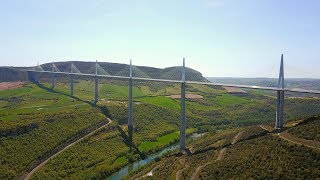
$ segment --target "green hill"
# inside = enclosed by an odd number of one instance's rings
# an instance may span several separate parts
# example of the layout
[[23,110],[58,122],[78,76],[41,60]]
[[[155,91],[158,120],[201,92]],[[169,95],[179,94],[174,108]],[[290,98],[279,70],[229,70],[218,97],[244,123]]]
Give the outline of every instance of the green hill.
[[[230,129],[214,133],[208,133],[201,138],[189,144],[190,154],[173,153],[131,174],[129,179],[135,179],[143,176],[149,179],[174,179],[178,177],[181,179],[318,179],[320,176],[320,157],[319,126],[320,118],[315,116],[299,123],[282,132],[269,132],[258,126]],[[152,178],[144,175],[152,170]]]
[[0,67],[0,82],[11,81],[26,81],[27,79],[27,73],[25,72],[20,71],[12,68],[10,67]]
[[[131,162],[140,159],[175,143],[179,141],[180,109],[180,99],[170,99],[170,95],[179,93],[180,87],[178,83],[161,84],[156,83],[134,84],[134,122],[135,130],[132,137],[133,149],[131,151],[126,126],[128,110],[127,106],[128,86],[117,82],[99,82],[99,101],[96,107],[92,105],[94,90],[92,86],[92,80],[84,80],[76,79],[75,84],[75,96],[69,96],[69,82],[57,81],[56,87],[52,90],[50,83],[40,80],[41,84],[26,83],[21,87],[14,89],[2,90],[0,94],[0,153],[4,158],[0,160],[0,179],[20,179],[36,165],[70,143],[106,123],[106,117],[112,119],[112,124],[88,136],[51,160],[34,174],[33,179],[50,179],[54,178],[77,179],[81,177],[85,179],[102,179],[117,171]],[[180,162],[187,160],[189,168],[182,171],[181,176],[190,178],[197,167],[213,161],[219,157],[220,150],[227,147],[226,153],[231,152],[234,146],[244,143],[241,147],[246,154],[245,158],[249,158],[250,152],[257,153],[262,144],[255,146],[256,150],[244,149],[249,141],[255,144],[260,140],[264,142],[276,138],[276,142],[272,140],[270,148],[278,145],[277,141],[282,141],[274,134],[268,133],[257,125],[269,123],[274,123],[275,111],[275,97],[249,92],[244,96],[230,95],[222,87],[190,84],[186,88],[187,93],[201,95],[202,99],[187,99],[187,132],[207,133],[204,137],[193,142],[186,142],[193,154],[181,160],[180,155],[175,155],[165,158],[163,169],[156,170],[165,175],[157,174],[153,175],[162,179],[170,174],[174,177],[176,172],[184,166]],[[290,122],[320,113],[320,98],[287,98],[285,112],[286,122]],[[291,135],[309,140],[318,138],[318,123],[314,121],[310,124],[299,124]],[[302,160],[310,164],[318,162],[310,159],[313,152],[300,153],[298,148],[298,155],[303,156]],[[177,67],[160,70],[171,76],[176,72]],[[287,151],[282,149],[276,149],[266,155],[273,156],[279,151]],[[249,177],[251,170],[246,163],[248,170],[242,177]],[[237,139],[237,143],[233,145],[234,137],[243,132]],[[292,157],[297,159],[295,154],[287,154],[282,157]],[[299,132],[307,132],[298,128],[309,128],[308,133],[303,134]],[[210,172],[215,172],[217,168],[208,166]],[[216,174],[207,174],[209,180]],[[154,165],[143,167],[143,171]],[[305,169],[309,168],[307,164],[301,167]],[[115,73],[116,74],[122,71],[120,67]],[[225,163],[222,167],[227,167],[230,165]],[[221,177],[229,177],[228,176],[221,173]],[[141,72],[152,77],[150,73]],[[291,159],[285,163],[292,163]]]
[[[133,77],[149,78],[162,79],[181,80],[181,67],[169,67],[164,69],[144,66],[134,66],[133,71]],[[55,64],[60,71],[65,72],[71,72],[71,63],[82,73],[91,74],[95,74],[95,62],[71,61],[64,62],[56,62]],[[17,70],[20,69],[34,69],[37,67],[0,67],[0,81],[11,81],[20,80],[22,81],[27,80],[27,74]],[[115,76],[129,76],[129,65],[125,64],[113,63],[103,62],[99,62],[99,65],[109,74]],[[202,76],[203,75],[199,72],[190,68],[186,68],[186,80],[191,81],[203,81],[207,82],[208,80]],[[52,71],[52,63],[45,63],[40,66],[46,71]]]

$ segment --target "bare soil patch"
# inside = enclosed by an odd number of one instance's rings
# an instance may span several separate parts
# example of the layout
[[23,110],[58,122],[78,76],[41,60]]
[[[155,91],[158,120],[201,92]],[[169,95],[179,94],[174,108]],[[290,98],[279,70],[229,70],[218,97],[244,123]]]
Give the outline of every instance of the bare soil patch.
[[[186,98],[189,99],[203,99],[203,96],[195,94],[186,94]],[[175,99],[181,99],[181,94],[177,94],[179,95],[173,95],[169,96],[170,98]]]
[[233,94],[231,93],[235,93],[238,94],[236,93],[243,94],[247,94],[247,92],[241,89],[232,87],[223,87],[227,92]]
[[264,130],[268,131],[269,132],[274,132],[272,131],[276,130],[276,128],[266,125],[260,125],[260,127]]
[[18,81],[16,82],[0,82],[0,90],[12,89],[20,87],[24,84],[24,82]]

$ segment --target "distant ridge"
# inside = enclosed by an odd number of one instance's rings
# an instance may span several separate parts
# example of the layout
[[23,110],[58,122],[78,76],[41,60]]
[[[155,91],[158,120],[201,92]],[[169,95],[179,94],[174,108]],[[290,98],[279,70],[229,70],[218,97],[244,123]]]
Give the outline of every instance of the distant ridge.
[[[248,85],[255,86],[278,87],[277,86],[278,78],[247,78],[227,77],[207,77],[208,80],[215,83],[230,84]],[[285,84],[286,88],[298,88],[310,90],[320,90],[320,79],[304,78],[286,78],[285,80]]]
[[[164,68],[159,68],[143,66],[135,66],[140,72],[136,77],[140,77],[139,74],[143,74],[145,76],[156,79],[162,79],[181,80],[181,72],[182,70],[180,66]],[[61,72],[71,72],[71,63],[73,63],[78,69],[81,73],[91,74],[95,74],[95,62],[73,61],[68,61],[64,62],[56,62],[55,64]],[[17,71],[17,69],[35,69],[35,67],[0,67],[0,81],[25,80],[27,80],[21,72]],[[97,63],[109,74],[115,76],[129,76],[129,65],[127,64],[114,63],[104,62]],[[209,82],[205,77],[203,77],[201,73],[195,70],[190,68],[186,68],[186,81],[194,81]],[[52,63],[46,63],[41,65],[45,71],[51,71],[52,67]]]

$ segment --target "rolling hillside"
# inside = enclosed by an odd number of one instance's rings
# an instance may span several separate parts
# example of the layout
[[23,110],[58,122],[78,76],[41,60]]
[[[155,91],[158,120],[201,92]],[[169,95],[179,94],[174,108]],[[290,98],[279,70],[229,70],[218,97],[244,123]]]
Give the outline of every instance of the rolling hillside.
[[[293,126],[289,125],[288,130],[280,133],[266,131],[263,127],[255,126],[225,130],[215,133],[208,133],[201,138],[189,144],[190,153],[186,154],[174,153],[132,173],[128,179],[135,179],[143,177],[143,179],[225,179],[318,179],[320,176],[320,157],[319,126],[320,118],[316,116],[305,120]],[[297,141],[297,137],[301,137]]]
[[[151,67],[141,66],[134,66],[133,71],[133,76],[138,77],[151,78],[164,79],[181,80],[181,67],[169,67],[164,69]],[[56,62],[55,64],[61,72],[71,72],[71,63],[73,63],[78,69],[81,73],[94,74],[95,72],[95,62],[70,61],[65,62]],[[14,69],[34,69],[37,67],[0,67],[0,81],[26,80],[26,77],[21,75],[22,73]],[[113,63],[103,62],[99,62],[99,64],[108,74],[116,76],[129,76],[129,65],[125,64]],[[186,80],[193,81],[209,81],[203,77],[201,73],[197,71],[190,68],[186,68]],[[52,71],[52,63],[47,63],[40,66],[46,71]]]
[[[21,87],[13,89],[2,90],[0,94],[0,153],[4,158],[0,159],[0,179],[15,179],[22,178],[42,162],[65,147],[83,137],[83,139],[50,160],[30,177],[36,179],[64,178],[69,179],[101,179],[106,178],[133,162],[138,161],[167,147],[172,146],[179,141],[180,100],[171,97],[180,93],[180,83],[135,83],[133,88],[134,104],[134,122],[135,130],[130,138],[127,128],[127,110],[128,88],[127,84],[115,81],[99,82],[99,101],[96,106],[92,103],[94,92],[92,80],[80,79],[75,80],[75,91],[74,96],[69,96],[69,82],[59,78],[54,89],[51,89],[51,84],[41,79],[40,83],[26,83]],[[174,176],[185,177],[190,179],[197,168],[214,172],[218,167],[211,167],[213,161],[220,159],[229,153],[241,141],[246,142],[252,140],[256,145],[255,137],[264,142],[268,141],[273,146],[277,146],[278,140],[274,141],[273,134],[265,131],[258,125],[274,123],[275,109],[275,97],[251,92],[244,95],[238,95],[230,94],[222,87],[191,84],[187,84],[187,93],[202,97],[198,99],[187,98],[187,133],[206,133],[200,140],[186,143],[194,155],[188,157],[181,155],[174,155],[163,159],[164,166],[157,164],[161,173]],[[290,122],[320,113],[320,98],[287,98],[285,112],[286,122]],[[179,72],[176,67],[148,71],[139,67],[144,75],[153,76],[151,72],[161,71],[162,76],[177,77]],[[317,130],[313,127],[319,123],[315,122],[306,126],[314,133],[302,134],[300,128],[291,134],[300,138],[318,138]],[[256,150],[245,149],[246,145],[238,147],[248,154],[257,152],[262,144],[258,144]],[[307,163],[318,163],[309,159],[311,153],[305,157]],[[118,71],[108,72],[116,74],[126,71],[118,67]],[[204,174],[209,180],[216,174]],[[62,70],[66,70],[62,64],[57,66]],[[150,167],[156,168],[152,165],[144,167],[143,171]],[[286,157],[295,157],[294,154],[287,154]],[[107,125],[108,119],[112,119],[112,123]],[[20,72],[10,69],[13,74]],[[231,177],[226,175],[221,173],[221,177]],[[79,69],[85,71],[84,66]],[[296,153],[301,154],[299,148]],[[287,133],[282,135],[287,138]],[[242,177],[248,177],[245,173]],[[189,163],[194,161],[193,166]],[[162,177],[155,174],[155,177]]]

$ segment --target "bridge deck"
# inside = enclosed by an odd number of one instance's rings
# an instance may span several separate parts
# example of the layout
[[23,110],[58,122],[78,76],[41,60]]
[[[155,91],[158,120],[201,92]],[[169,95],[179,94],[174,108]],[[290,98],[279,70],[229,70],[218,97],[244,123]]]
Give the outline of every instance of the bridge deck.
[[[185,82],[189,84],[194,84],[211,85],[218,86],[233,87],[237,88],[254,89],[262,90],[279,91],[292,92],[301,93],[316,94],[320,94],[320,91],[314,90],[293,89],[285,88],[283,88],[285,89],[273,87],[255,86],[243,85],[218,83],[208,82],[188,81]],[[107,78],[126,79],[130,80],[130,77],[122,76],[102,75],[89,74],[79,73],[58,72],[47,71],[21,70],[22,71],[26,71],[40,73],[50,73],[68,75],[74,75],[92,77],[98,77]],[[133,80],[151,81],[162,82],[181,83],[183,82],[180,80],[159,79],[147,78],[146,78],[132,77]]]

